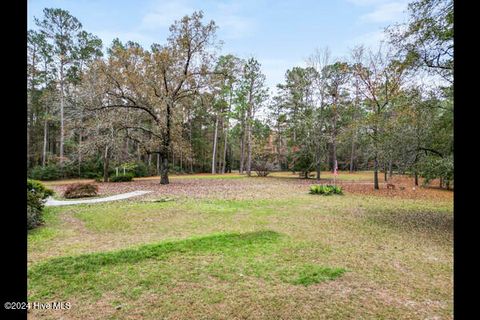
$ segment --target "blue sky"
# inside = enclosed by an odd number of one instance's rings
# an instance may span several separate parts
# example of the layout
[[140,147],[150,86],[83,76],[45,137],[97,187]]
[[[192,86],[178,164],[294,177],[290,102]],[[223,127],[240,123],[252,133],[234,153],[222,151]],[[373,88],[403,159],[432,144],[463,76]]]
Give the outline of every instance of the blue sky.
[[296,0],[281,1],[253,0],[238,1],[190,0],[28,0],[28,28],[34,28],[34,17],[41,17],[43,8],[61,8],[67,10],[82,22],[84,29],[99,36],[107,47],[116,36],[123,41],[133,40],[148,48],[153,42],[162,43],[168,35],[168,27],[177,19],[196,10],[203,10],[206,18],[214,20],[219,27],[217,37],[224,42],[221,54],[232,53],[244,58],[254,56],[261,62],[269,87],[274,88],[277,83],[282,82],[286,70],[295,66],[305,66],[305,60],[317,48],[329,47],[333,57],[348,57],[349,49],[358,44],[375,47],[383,37],[383,29],[390,24],[404,21],[408,1],[402,0]]

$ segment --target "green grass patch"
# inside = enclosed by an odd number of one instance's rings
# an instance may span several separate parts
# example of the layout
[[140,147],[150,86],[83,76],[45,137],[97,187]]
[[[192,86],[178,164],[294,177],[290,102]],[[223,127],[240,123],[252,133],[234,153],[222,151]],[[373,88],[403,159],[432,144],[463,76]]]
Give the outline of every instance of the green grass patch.
[[127,249],[112,252],[88,254],[71,257],[67,257],[55,258],[43,263],[39,263],[32,268],[29,275],[33,281],[39,277],[47,275],[53,275],[65,278],[83,272],[95,272],[108,265],[137,263],[147,259],[165,259],[171,254],[176,252],[193,254],[201,252],[216,252],[245,253],[244,247],[256,248],[260,245],[277,240],[281,236],[277,233],[272,231],[263,231],[241,234],[221,234],[194,238],[173,242],[165,242],[158,244],[141,246],[137,248]]
[[312,185],[311,184],[309,193],[312,194],[329,195],[333,195],[337,194],[338,195],[342,195],[343,193],[342,189],[340,186],[328,185]]
[[[115,285],[119,282],[126,284],[125,295],[136,297],[149,290],[159,291],[164,286],[175,281],[197,282],[210,276],[226,281],[241,281],[242,277],[257,277],[276,282],[280,281],[296,285],[307,285],[334,279],[342,274],[342,269],[331,269],[295,261],[292,266],[280,254],[281,250],[291,243],[281,234],[268,230],[253,232],[216,234],[176,241],[167,241],[152,245],[145,245],[121,250],[55,258],[33,265],[28,272],[30,294],[30,299],[67,298],[73,295],[84,294],[98,298],[103,292],[115,289]],[[133,291],[127,288],[138,288]]]
[[58,207],[44,207],[43,212],[44,224],[34,229],[28,231],[28,243],[34,245],[43,243],[49,240],[54,238],[62,232],[58,227],[59,221],[58,214],[62,209]]

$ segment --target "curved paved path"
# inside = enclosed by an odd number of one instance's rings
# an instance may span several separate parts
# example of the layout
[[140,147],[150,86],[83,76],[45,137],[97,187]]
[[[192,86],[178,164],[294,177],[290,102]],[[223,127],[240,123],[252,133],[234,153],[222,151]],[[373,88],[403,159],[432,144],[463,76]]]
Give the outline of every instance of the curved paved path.
[[84,204],[104,202],[120,200],[141,195],[152,192],[153,191],[135,191],[102,198],[91,199],[77,200],[56,200],[50,197],[46,200],[45,206],[58,206],[67,205]]

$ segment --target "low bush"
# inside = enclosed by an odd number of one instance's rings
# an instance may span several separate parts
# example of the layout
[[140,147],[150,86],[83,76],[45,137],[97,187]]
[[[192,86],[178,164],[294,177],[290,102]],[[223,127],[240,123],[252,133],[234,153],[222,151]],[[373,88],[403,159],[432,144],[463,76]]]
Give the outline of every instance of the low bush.
[[179,166],[175,166],[171,164],[169,166],[169,171],[174,174],[184,174],[185,172],[183,168]]
[[145,163],[141,162],[137,162],[134,171],[134,176],[137,177],[145,177],[149,176],[149,169],[147,165]]
[[86,183],[80,183],[78,184],[73,184],[68,186],[64,193],[64,197],[69,199],[76,198],[80,198],[96,196],[98,192],[98,186],[92,184]]
[[44,205],[42,199],[31,192],[27,191],[27,229],[32,229],[42,224],[43,222],[43,207]]
[[102,177],[102,173],[89,171],[90,172],[85,172],[83,173],[79,176],[80,178],[93,179],[101,178]]
[[266,152],[259,152],[254,155],[254,158],[252,164],[253,169],[254,169],[259,177],[264,177],[268,176],[273,169],[274,168],[273,159],[273,154]]
[[53,194],[53,190],[46,188],[41,182],[33,180],[27,179],[27,228],[32,229],[42,224],[43,222],[43,210],[45,199]]
[[127,182],[132,181],[133,178],[133,174],[129,173],[125,173],[127,174],[118,174],[120,175],[110,177],[109,181],[112,182]]
[[310,187],[310,194],[314,194],[329,195],[336,194],[340,195],[343,194],[342,188],[338,186],[328,185],[313,185],[311,186]]
[[29,179],[27,179],[27,191],[31,191],[37,193],[41,198],[45,199],[49,196],[52,196],[54,192],[50,189],[46,188],[40,181]]
[[45,180],[43,181],[52,180],[56,180],[61,178],[62,177],[62,173],[59,166],[55,164],[51,164],[44,167],[40,166],[36,166],[30,169],[29,170],[28,174],[29,178],[37,180]]

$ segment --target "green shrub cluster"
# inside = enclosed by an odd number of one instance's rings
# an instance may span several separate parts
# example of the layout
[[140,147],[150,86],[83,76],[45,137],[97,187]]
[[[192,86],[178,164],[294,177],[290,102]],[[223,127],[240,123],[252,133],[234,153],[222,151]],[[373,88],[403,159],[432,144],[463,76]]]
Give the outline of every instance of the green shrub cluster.
[[40,166],[33,167],[33,168],[29,170],[29,176],[31,179],[48,181],[46,180],[56,180],[61,178],[62,174],[59,166],[54,164],[52,164],[44,167]]
[[185,170],[179,166],[175,166],[171,164],[169,164],[169,172],[173,173],[174,174],[185,174]]
[[98,192],[98,186],[88,183],[80,183],[76,184],[73,184],[68,186],[64,193],[64,197],[69,199],[76,198],[80,198],[96,196]]
[[134,171],[134,177],[145,177],[149,176],[150,172],[149,168],[146,164],[142,162],[137,162]]
[[[103,162],[99,159],[95,160],[83,161],[79,169],[78,162],[70,161],[65,161],[62,167],[57,163],[51,163],[45,166],[36,166],[28,170],[28,177],[31,179],[47,181],[71,178],[80,178],[101,180],[103,177]],[[135,177],[144,177],[154,175],[156,174],[156,168],[149,168],[144,162],[134,162],[130,163],[125,163],[119,166],[119,172],[123,172],[123,168],[125,165],[126,171]],[[109,176],[116,173],[115,167],[110,167],[109,172]]]
[[53,195],[53,190],[46,188],[40,181],[29,179],[27,179],[27,191],[31,191],[36,193],[44,198],[46,198]]
[[53,194],[53,190],[46,188],[43,184],[38,181],[27,179],[27,228],[32,229],[42,224],[43,222],[43,210],[45,199]]
[[314,194],[329,195],[337,194],[339,195],[343,194],[342,188],[338,186],[328,185],[313,185],[311,186],[310,187],[310,194]]
[[132,181],[132,180],[134,176],[132,173],[128,173],[124,174],[119,174],[118,176],[114,176],[110,177],[109,181],[112,182],[127,182]]

